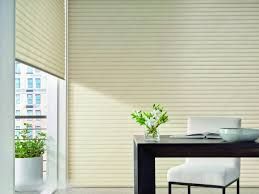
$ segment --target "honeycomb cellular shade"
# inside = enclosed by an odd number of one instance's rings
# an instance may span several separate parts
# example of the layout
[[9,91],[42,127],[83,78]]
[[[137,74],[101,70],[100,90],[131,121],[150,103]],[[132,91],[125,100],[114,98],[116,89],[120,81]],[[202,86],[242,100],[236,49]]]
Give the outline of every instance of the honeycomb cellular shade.
[[[87,187],[122,187],[133,186],[133,153],[132,134],[143,134],[143,128],[136,124],[130,117],[131,112],[138,109],[151,110],[152,103],[161,103],[169,113],[169,122],[160,128],[161,134],[183,134],[187,127],[187,117],[192,116],[209,116],[238,117],[242,118],[242,127],[259,127],[259,0],[104,0],[69,0],[69,54],[68,75],[69,79],[68,120],[69,181],[72,186]],[[255,158],[242,159],[241,176],[241,186],[259,186],[259,159]],[[183,159],[164,159],[157,159],[156,174],[156,180],[157,186],[167,186],[166,178],[167,169],[183,162]]]
[[64,0],[16,0],[16,59],[30,65],[63,79],[65,78],[65,7]]

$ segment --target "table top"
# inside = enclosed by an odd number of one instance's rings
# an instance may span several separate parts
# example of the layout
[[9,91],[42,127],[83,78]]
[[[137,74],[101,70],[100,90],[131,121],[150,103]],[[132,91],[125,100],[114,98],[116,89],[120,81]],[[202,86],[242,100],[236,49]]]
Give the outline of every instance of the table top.
[[201,145],[206,144],[215,144],[217,145],[222,144],[226,145],[224,144],[250,144],[259,145],[259,143],[253,142],[227,142],[221,139],[199,139],[181,138],[177,138],[177,136],[163,135],[160,136],[160,141],[158,142],[148,142],[144,140],[144,136],[142,135],[134,135],[134,140],[136,144],[175,144],[175,145],[179,144],[183,145],[184,144],[197,144]]

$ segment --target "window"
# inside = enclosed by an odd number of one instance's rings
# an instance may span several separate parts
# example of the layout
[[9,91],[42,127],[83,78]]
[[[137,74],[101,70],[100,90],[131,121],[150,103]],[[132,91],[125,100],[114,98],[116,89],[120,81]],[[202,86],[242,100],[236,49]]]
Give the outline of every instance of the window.
[[[20,116],[20,110],[16,110],[15,112],[15,116]],[[18,119],[17,117],[16,121],[20,121],[19,117]]]
[[33,133],[32,135],[32,127],[31,123],[30,126],[28,126],[29,135],[28,133],[29,137],[32,137]]
[[20,94],[16,94],[16,99],[15,97],[16,101],[16,105],[20,104],[21,102],[20,98]]
[[27,66],[27,74],[32,74],[33,72],[33,68],[29,66]]
[[20,116],[20,110],[16,110],[15,113],[16,116]]
[[[32,116],[33,114],[33,110],[27,110],[27,116]],[[26,120],[31,121],[33,120],[29,118]]]
[[21,72],[21,68],[19,63],[16,63],[15,66],[15,72],[16,74],[20,74]]
[[20,78],[15,78],[15,85],[16,89],[19,89],[20,87]]
[[39,69],[35,68],[35,73],[41,73],[41,71]]
[[40,78],[36,78],[35,80],[36,84],[36,88],[39,89],[41,88],[41,79]]
[[33,98],[32,94],[27,94],[27,103],[28,105],[32,105],[33,103]]
[[19,134],[20,128],[20,126],[16,126],[15,129],[15,136],[19,137],[20,133]]
[[41,130],[41,126],[39,125],[35,125],[35,129],[39,130],[40,128]]
[[27,87],[30,89],[34,88],[33,87],[33,79],[32,78],[28,78],[27,81]]
[[36,96],[36,103],[37,105],[41,104],[41,95],[39,94],[34,95]]
[[[40,110],[36,110],[35,112],[36,116],[40,116],[41,115],[41,111]],[[37,120],[38,121],[40,121],[39,117]]]
[[27,110],[27,114],[28,116],[32,116],[33,114],[33,110]]
[[37,125],[36,123],[35,127],[36,135],[39,135],[40,134],[42,129],[41,130],[41,125],[39,124]]

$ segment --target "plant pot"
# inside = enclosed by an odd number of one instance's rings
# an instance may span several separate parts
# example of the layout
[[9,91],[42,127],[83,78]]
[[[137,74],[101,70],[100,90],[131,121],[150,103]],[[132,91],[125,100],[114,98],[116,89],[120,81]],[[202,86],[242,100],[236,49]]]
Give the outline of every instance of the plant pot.
[[160,141],[160,137],[159,130],[157,127],[157,129],[151,132],[147,129],[145,129],[144,136],[144,140],[147,142],[158,142]]
[[33,158],[15,158],[15,189],[18,191],[34,191],[39,190],[43,183],[43,157],[37,157]]

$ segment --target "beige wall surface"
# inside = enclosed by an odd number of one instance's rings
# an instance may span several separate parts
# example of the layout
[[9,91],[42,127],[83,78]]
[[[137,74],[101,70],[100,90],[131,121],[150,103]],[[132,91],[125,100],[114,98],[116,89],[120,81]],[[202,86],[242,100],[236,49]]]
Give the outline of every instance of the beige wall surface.
[[[143,128],[134,123],[129,116],[132,111],[138,109],[150,109],[153,103],[161,103],[169,113],[169,122],[160,128],[162,134],[179,134],[185,132],[188,116],[218,116],[241,117],[243,121],[243,127],[259,127],[259,0],[253,0],[96,0],[69,0],[69,35],[68,39],[69,49],[68,80],[69,96],[68,102],[69,114],[69,154],[69,181],[72,186],[133,186],[133,167],[132,134],[143,134]],[[242,186],[259,186],[259,159],[242,159],[241,182]],[[157,159],[157,186],[166,186],[166,172],[169,167],[182,163],[182,159]]]

